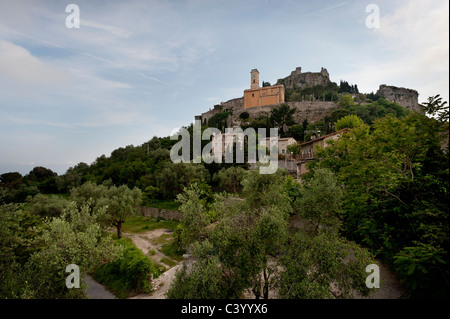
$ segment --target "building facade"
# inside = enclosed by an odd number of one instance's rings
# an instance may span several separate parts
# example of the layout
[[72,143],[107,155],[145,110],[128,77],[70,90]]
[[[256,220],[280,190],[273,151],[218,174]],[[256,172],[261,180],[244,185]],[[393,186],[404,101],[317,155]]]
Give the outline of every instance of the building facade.
[[[297,142],[294,138],[290,137],[286,137],[288,138],[278,138],[278,154],[282,155],[286,155],[288,153],[287,148],[290,145],[296,144]],[[259,143],[260,145],[266,147],[267,149],[270,142],[270,138],[264,138],[266,139],[261,139]]]
[[300,149],[300,154],[296,156],[298,168],[298,174],[301,175],[306,173],[309,171],[306,167],[307,163],[315,159],[315,152],[318,145],[323,148],[327,146],[327,142],[331,140],[336,140],[338,139],[349,130],[345,128],[335,132],[319,137],[315,138],[307,142],[305,142],[299,145]]
[[259,82],[259,72],[256,68],[251,71],[251,88],[244,91],[244,108],[250,108],[254,107],[284,103],[284,96],[285,92],[284,89],[284,85],[276,85],[272,86],[260,87]]

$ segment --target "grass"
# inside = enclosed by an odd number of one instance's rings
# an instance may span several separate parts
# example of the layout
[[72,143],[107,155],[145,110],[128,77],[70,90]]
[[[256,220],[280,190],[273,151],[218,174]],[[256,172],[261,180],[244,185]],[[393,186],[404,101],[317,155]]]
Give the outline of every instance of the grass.
[[145,202],[146,206],[160,209],[173,210],[178,210],[179,208],[179,203],[175,201],[163,200],[156,199],[153,201],[149,200]]
[[138,215],[133,215],[128,217],[126,222],[122,224],[122,231],[130,233],[139,233],[151,230],[160,229],[175,229],[179,223],[179,221],[175,221],[160,219],[155,219],[151,217],[147,217]]
[[164,234],[158,237],[159,238],[152,239],[152,243],[156,245],[160,244],[164,244],[168,242],[172,237],[172,235],[170,234]]
[[183,260],[183,255],[186,251],[180,251],[177,246],[175,241],[173,237],[172,240],[169,241],[162,245],[160,251],[170,258],[179,262]]
[[174,261],[166,257],[162,257],[164,258],[161,258],[160,262],[161,262],[171,267],[175,267],[173,266],[177,265],[177,262]]

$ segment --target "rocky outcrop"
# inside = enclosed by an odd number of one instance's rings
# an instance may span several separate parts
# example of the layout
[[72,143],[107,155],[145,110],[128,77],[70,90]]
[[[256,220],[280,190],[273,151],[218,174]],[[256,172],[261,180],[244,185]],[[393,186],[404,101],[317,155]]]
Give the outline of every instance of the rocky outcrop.
[[320,72],[310,72],[302,73],[301,67],[297,67],[296,70],[292,71],[291,74],[283,79],[279,79],[276,84],[284,84],[285,88],[290,88],[297,87],[301,89],[308,87],[312,87],[318,85],[325,86],[331,82],[330,80],[328,71],[322,67]]
[[418,92],[414,90],[410,89],[392,86],[389,86],[382,84],[376,93],[376,95],[380,96],[392,102],[394,102],[408,109],[418,112],[422,112],[422,108],[420,106],[418,102]]

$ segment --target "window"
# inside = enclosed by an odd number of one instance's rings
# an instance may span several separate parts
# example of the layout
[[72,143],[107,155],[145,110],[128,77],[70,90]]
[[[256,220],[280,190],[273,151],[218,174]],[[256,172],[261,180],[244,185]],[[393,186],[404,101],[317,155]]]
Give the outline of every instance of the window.
[[254,97],[254,94],[252,94],[252,97]]
[[255,79],[253,79],[253,83],[255,83]]

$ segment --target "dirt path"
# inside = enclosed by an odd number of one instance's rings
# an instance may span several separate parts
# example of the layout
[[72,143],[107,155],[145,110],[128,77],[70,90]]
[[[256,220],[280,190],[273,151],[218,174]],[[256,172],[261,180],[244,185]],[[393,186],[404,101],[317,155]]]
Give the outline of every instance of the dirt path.
[[130,238],[133,242],[144,254],[148,256],[153,260],[159,263],[163,263],[163,264],[170,268],[170,266],[165,264],[160,260],[167,256],[158,250],[161,248],[162,244],[155,244],[154,241],[159,238],[163,235],[170,234],[171,230],[165,229],[155,229],[157,230],[148,231],[144,233],[134,234],[124,233],[124,235]]
[[124,233],[124,236],[130,238],[133,242],[143,253],[156,262],[164,265],[169,270],[167,270],[152,282],[154,292],[151,294],[142,294],[135,296],[129,299],[165,299],[165,296],[175,276],[176,271],[182,266],[183,261],[172,267],[160,260],[168,257],[158,249],[161,249],[162,243],[161,236],[170,235],[172,231],[168,229],[158,229],[136,234]]
[[84,279],[87,285],[86,291],[86,295],[87,295],[89,299],[116,299],[116,296],[110,292],[102,285],[94,280],[91,276],[87,275],[86,275]]

